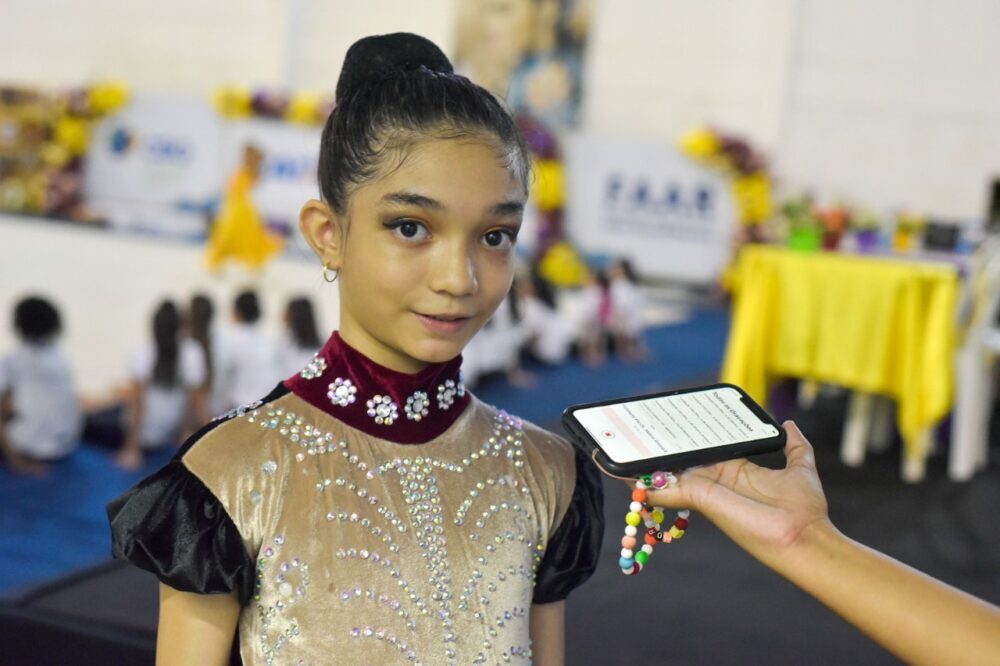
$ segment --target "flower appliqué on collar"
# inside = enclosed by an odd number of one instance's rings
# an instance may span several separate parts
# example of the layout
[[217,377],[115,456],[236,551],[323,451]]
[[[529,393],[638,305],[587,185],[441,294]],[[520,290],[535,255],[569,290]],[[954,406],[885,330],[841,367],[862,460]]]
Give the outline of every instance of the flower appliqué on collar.
[[374,419],[376,424],[390,426],[398,419],[398,406],[390,396],[375,395],[373,399],[367,401],[367,414]]
[[350,379],[346,379],[338,377],[329,385],[327,396],[333,404],[341,407],[345,407],[355,402],[356,398],[357,388]]

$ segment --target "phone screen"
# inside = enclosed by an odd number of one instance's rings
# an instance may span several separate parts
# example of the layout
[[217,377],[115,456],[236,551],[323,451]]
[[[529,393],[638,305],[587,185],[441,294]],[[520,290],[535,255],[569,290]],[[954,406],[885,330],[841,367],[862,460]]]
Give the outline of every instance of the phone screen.
[[709,390],[643,399],[576,410],[572,414],[613,461],[624,463],[775,437],[779,433],[772,424],[764,422],[742,401],[740,392],[730,387],[717,387]]

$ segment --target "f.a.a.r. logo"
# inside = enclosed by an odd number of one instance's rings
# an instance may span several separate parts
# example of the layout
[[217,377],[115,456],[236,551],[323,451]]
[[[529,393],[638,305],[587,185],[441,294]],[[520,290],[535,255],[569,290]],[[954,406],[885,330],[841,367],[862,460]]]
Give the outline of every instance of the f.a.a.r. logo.
[[111,133],[109,141],[109,146],[112,153],[117,156],[124,156],[135,146],[135,138],[133,133],[124,127],[118,127]]

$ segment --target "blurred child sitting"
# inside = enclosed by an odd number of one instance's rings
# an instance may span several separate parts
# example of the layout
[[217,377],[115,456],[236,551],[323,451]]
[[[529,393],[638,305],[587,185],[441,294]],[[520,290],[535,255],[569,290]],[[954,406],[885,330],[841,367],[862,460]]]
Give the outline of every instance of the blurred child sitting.
[[276,348],[273,341],[262,329],[260,322],[262,312],[257,294],[250,289],[236,296],[233,308],[234,324],[219,336],[215,379],[221,397],[223,410],[231,409],[251,402],[269,394],[284,377],[278,369]]
[[279,340],[277,352],[279,376],[284,378],[298,373],[311,361],[322,345],[317,328],[315,314],[311,301],[305,297],[298,297],[290,300],[286,308],[284,316],[285,332]]
[[527,279],[518,279],[517,285],[522,313],[522,323],[527,341],[526,349],[535,359],[545,364],[554,365],[562,363],[567,358],[574,340],[574,333],[570,324],[558,311],[553,287],[537,270],[533,270]]
[[16,473],[43,474],[48,463],[67,457],[78,446],[82,424],[81,410],[74,392],[69,361],[56,343],[61,327],[60,315],[53,304],[40,297],[29,297],[20,301],[14,309],[14,327],[21,341],[19,346],[0,360],[0,447],[7,463]]
[[607,357],[608,344],[612,329],[613,309],[612,295],[608,278],[603,271],[593,271],[588,273],[580,297],[580,305],[576,327],[578,332],[579,349],[581,358],[586,365],[598,366],[604,363]]
[[631,264],[628,259],[619,259],[610,269],[611,328],[614,336],[616,353],[626,360],[642,360],[649,354],[644,339],[645,327],[643,319],[643,297],[638,285],[638,280]]
[[130,383],[127,397],[128,427],[124,445],[117,458],[118,465],[126,469],[135,469],[142,465],[145,451],[179,444],[193,429],[194,423],[205,423],[208,419],[204,387],[207,369],[204,353],[195,341],[182,335],[181,318],[177,307],[170,301],[163,301],[155,312],[152,323],[153,338],[134,353],[129,364]]

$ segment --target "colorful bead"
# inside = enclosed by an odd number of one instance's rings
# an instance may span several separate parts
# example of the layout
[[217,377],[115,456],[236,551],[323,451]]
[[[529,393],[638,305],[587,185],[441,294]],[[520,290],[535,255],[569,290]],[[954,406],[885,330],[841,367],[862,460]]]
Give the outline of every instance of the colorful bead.
[[682,530],[686,530],[688,526],[688,522],[686,519],[678,517],[674,522],[674,526]]
[[672,526],[669,531],[672,538],[676,539],[682,537],[685,532],[685,530],[678,529],[677,527]]
[[647,494],[645,490],[636,488],[632,493],[632,501],[637,502],[644,503],[646,500]]
[[649,488],[652,484],[652,475],[646,474],[641,477],[642,482],[645,488]]
[[653,550],[653,546],[648,544],[643,546],[641,550],[646,553],[651,555]]
[[626,516],[626,524],[633,526],[638,526],[642,521],[641,516],[637,513],[633,512],[629,512]]
[[630,505],[630,512],[643,512],[643,505],[639,502],[633,501]]
[[637,534],[637,528],[631,525],[627,525],[625,529],[625,534],[628,536],[635,537]]
[[633,550],[627,548],[623,548],[620,553],[621,558],[626,559],[631,559],[634,554]]
[[655,545],[659,541],[654,534],[649,534],[647,533],[644,538],[646,545]]
[[684,509],[685,510],[680,510],[677,515],[681,518],[688,519],[690,515],[690,510]]
[[667,479],[666,475],[662,472],[657,471],[651,475],[651,481],[654,488],[659,489],[666,487],[667,483]]
[[639,551],[641,552],[635,554],[635,561],[639,564],[643,566],[648,563],[649,559],[649,554],[643,551]]
[[627,536],[627,535],[622,538],[621,543],[624,548],[634,549],[637,544],[637,539],[633,536]]
[[652,512],[652,516],[654,521],[659,524],[663,522],[665,517],[663,511],[657,509]]
[[[655,546],[660,543],[669,543],[683,536],[688,525],[689,510],[680,510],[672,526],[665,532],[662,526],[665,519],[665,509],[650,504],[647,489],[650,485],[657,489],[674,485],[677,480],[671,472],[655,472],[636,481],[626,519],[625,533],[621,541],[623,547],[619,564],[623,574],[632,575],[640,572],[648,563]],[[634,550],[639,543],[640,529],[643,542],[639,551]]]
[[635,561],[631,558],[626,558],[622,557],[619,561],[619,566],[624,570],[633,568],[632,567]]

